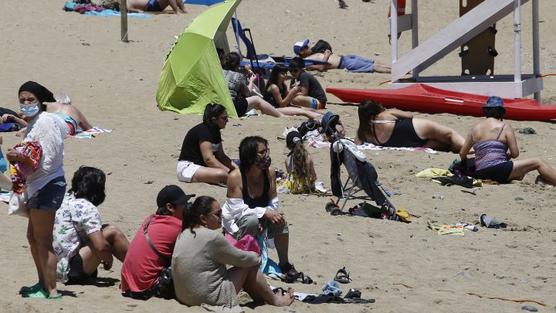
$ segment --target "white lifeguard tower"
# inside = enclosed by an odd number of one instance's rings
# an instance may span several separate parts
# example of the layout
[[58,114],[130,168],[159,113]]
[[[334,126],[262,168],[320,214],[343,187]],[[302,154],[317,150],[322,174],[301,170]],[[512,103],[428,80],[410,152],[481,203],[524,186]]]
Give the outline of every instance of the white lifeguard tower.
[[[500,95],[506,98],[521,98],[533,94],[538,102],[543,85],[540,69],[539,24],[539,0],[532,0],[532,20],[533,74],[521,74],[521,6],[530,0],[478,0],[478,4],[422,43],[419,43],[418,32],[418,0],[411,0],[411,13],[398,15],[398,0],[391,0],[391,8],[392,15],[389,19],[390,23],[392,70],[392,87],[397,88],[416,83],[424,83],[442,89],[485,95]],[[471,73],[459,76],[434,76],[424,77],[418,76],[422,71],[459,47],[464,47],[468,42],[482,33],[489,30],[495,23],[513,12],[514,19],[514,70],[514,74],[498,75],[493,73],[478,75]],[[412,49],[407,53],[398,57],[398,39],[397,34],[411,29]],[[404,78],[411,71],[412,79]],[[471,0],[459,0],[466,3]]]

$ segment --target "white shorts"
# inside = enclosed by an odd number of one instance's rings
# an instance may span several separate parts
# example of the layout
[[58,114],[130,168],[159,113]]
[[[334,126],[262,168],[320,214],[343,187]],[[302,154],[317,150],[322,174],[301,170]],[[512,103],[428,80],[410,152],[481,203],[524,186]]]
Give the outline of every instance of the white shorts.
[[178,161],[177,166],[177,177],[179,181],[190,183],[195,173],[201,166],[189,161]]

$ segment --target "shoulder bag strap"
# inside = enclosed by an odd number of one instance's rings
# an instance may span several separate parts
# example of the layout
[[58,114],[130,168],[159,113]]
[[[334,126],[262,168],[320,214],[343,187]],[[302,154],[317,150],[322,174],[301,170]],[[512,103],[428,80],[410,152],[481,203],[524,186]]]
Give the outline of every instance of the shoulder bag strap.
[[145,224],[143,231],[145,238],[150,247],[156,255],[162,258],[167,260],[169,258],[168,257],[164,255],[159,251],[158,250],[153,243],[149,235],[148,234],[148,227],[150,224],[152,219],[152,215],[147,222]]

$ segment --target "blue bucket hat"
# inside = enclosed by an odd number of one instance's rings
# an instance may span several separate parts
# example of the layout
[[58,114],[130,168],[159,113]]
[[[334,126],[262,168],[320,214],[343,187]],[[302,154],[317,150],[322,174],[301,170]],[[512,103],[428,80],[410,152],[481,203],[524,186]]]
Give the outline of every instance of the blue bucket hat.
[[487,100],[483,108],[504,108],[504,102],[502,98],[497,96],[490,96]]

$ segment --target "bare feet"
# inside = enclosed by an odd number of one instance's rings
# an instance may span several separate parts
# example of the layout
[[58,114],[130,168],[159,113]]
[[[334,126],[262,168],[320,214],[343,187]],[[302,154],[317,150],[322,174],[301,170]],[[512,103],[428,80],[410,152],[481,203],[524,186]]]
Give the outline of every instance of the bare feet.
[[294,291],[292,288],[288,288],[287,292],[283,292],[279,291],[278,292],[274,297],[274,303],[272,303],[272,305],[280,307],[284,306],[288,306],[292,304],[294,300]]

